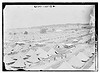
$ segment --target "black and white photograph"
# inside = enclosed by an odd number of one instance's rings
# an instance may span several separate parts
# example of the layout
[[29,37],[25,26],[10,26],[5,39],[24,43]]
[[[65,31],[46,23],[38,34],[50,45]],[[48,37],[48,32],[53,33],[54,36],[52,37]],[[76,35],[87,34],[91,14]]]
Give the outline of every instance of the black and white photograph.
[[71,3],[65,2],[3,2],[2,5],[2,70],[5,71],[9,71],[14,72],[12,71],[36,72],[40,71],[47,72],[74,72],[72,71],[79,72],[97,72],[98,70],[98,2],[69,2]]

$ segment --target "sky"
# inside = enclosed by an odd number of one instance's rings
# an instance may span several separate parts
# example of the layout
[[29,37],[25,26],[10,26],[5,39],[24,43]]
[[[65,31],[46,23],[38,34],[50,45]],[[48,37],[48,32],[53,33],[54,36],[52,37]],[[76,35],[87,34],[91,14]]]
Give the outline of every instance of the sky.
[[59,24],[74,23],[88,23],[89,21],[89,16],[92,6],[88,5],[55,5],[55,7],[50,7],[50,5],[45,5],[49,7],[45,7],[41,5],[35,5],[36,6],[42,6],[40,7],[35,8],[34,5],[32,5],[9,5],[5,7],[4,12],[4,25],[5,29],[14,28],[24,28],[37,26],[48,25]]

